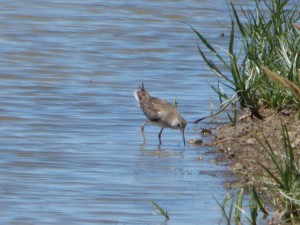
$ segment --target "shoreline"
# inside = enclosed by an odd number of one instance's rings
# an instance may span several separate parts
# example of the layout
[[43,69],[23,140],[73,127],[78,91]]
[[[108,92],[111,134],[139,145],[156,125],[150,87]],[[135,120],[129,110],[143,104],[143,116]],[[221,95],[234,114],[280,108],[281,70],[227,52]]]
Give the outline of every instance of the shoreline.
[[271,109],[265,109],[260,111],[260,112],[264,118],[263,120],[255,119],[251,119],[250,116],[242,116],[235,126],[230,124],[227,124],[220,127],[216,128],[216,138],[212,145],[215,146],[218,154],[217,161],[228,163],[229,170],[237,180],[225,183],[225,188],[231,188],[236,186],[240,186],[246,188],[253,184],[258,187],[264,176],[264,171],[259,163],[261,163],[267,167],[270,168],[274,167],[274,163],[270,159],[266,151],[256,139],[263,141],[265,136],[277,154],[281,154],[284,148],[281,123],[286,125],[293,149],[296,150],[300,150],[300,121],[298,117],[299,112],[287,109],[279,112]]

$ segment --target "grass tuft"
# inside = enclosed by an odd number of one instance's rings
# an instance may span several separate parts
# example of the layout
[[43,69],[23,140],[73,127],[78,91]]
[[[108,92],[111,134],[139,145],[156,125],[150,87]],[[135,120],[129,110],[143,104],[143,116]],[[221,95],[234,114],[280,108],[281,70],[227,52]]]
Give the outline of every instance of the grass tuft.
[[[300,60],[299,56],[300,48],[300,26],[297,22],[300,18],[299,10],[296,6],[290,6],[289,0],[279,0],[267,1],[255,0],[255,10],[241,8],[242,14],[238,13],[233,1],[228,4],[231,15],[231,25],[229,28],[230,36],[227,49],[221,49],[221,54],[218,48],[212,45],[202,34],[192,27],[191,28],[202,43],[197,46],[199,52],[207,66],[218,75],[220,79],[217,86],[212,88],[218,95],[221,103],[230,100],[234,102],[239,102],[242,108],[248,107],[251,111],[252,116],[263,119],[259,112],[260,107],[283,108],[287,107],[300,110],[300,101],[299,96],[300,92]],[[225,86],[234,93],[230,98],[219,85]],[[208,54],[204,53],[207,48]],[[236,99],[231,97],[236,95]]]
[[300,104],[300,86],[297,85],[293,82],[281,76],[280,76],[266,67],[263,67],[263,69],[269,78],[280,85],[283,88],[285,88],[289,90],[293,93],[295,98],[296,98],[297,104]]
[[274,207],[278,210],[284,213],[284,220],[291,222],[297,217],[300,223],[300,212],[300,157],[292,147],[288,132],[286,125],[282,124],[282,136],[284,144],[283,150],[278,149],[274,149],[271,144],[263,134],[262,141],[260,138],[256,138],[265,150],[267,155],[271,160],[273,164],[273,168],[268,167],[257,160],[257,161],[266,173],[266,176],[262,182],[264,186],[271,190],[273,195],[276,200],[274,203]]

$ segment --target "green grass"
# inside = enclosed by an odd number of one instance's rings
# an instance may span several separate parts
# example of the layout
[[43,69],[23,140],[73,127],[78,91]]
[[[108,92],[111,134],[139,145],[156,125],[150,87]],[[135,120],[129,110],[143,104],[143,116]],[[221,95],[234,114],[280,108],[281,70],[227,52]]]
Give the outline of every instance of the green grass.
[[164,217],[165,217],[166,220],[169,220],[170,219],[169,216],[168,212],[161,208],[156,202],[152,201],[151,202],[151,203],[160,214]]
[[282,133],[283,147],[281,148],[272,146],[269,140],[262,134],[257,139],[265,151],[265,157],[269,158],[271,163],[267,165],[262,163],[258,158],[256,160],[263,170],[265,172],[263,176],[258,176],[256,180],[261,190],[269,190],[264,193],[264,197],[262,200],[256,191],[255,184],[250,187],[250,199],[247,205],[244,207],[243,198],[244,192],[242,187],[232,194],[227,194],[223,203],[224,204],[218,203],[227,224],[241,224],[242,216],[246,218],[249,224],[256,225],[259,211],[263,213],[265,217],[269,214],[264,205],[263,201],[272,207],[274,212],[278,212],[280,224],[300,224],[300,156],[298,153],[299,149],[293,149],[291,143],[288,131],[286,125],[282,124]]
[[[221,104],[225,101],[239,102],[242,108],[247,107],[251,110],[251,116],[263,119],[258,110],[262,107],[280,108],[289,107],[297,110],[300,109],[300,98],[295,97],[295,87],[300,87],[300,74],[299,70],[300,64],[299,54],[300,50],[300,31],[292,25],[300,19],[300,15],[296,6],[292,7],[288,6],[288,0],[277,0],[269,1],[255,0],[256,9],[252,10],[246,9],[241,9],[242,14],[238,13],[236,8],[232,2],[228,3],[231,14],[231,24],[229,30],[230,36],[227,50],[220,50],[225,52],[225,56],[216,50],[221,48],[218,48],[212,45],[202,34],[192,27],[191,28],[201,42],[198,46],[199,53],[210,69],[216,73],[220,78],[218,86],[212,88],[218,94]],[[290,85],[286,85],[271,78],[266,71],[266,67],[271,72],[275,72],[279,77],[288,81]],[[225,86],[234,92],[234,96],[229,96],[220,88],[220,84]],[[236,42],[240,42],[242,47],[237,49]],[[205,48],[209,50],[210,54],[205,54]],[[213,62],[210,58],[217,59]],[[221,68],[226,68],[223,72]]]
[[[196,34],[199,39],[198,51],[206,64],[218,77],[217,85],[211,88],[217,93],[221,106],[216,115],[224,111],[237,102],[241,108],[250,108],[252,118],[264,119],[260,114],[261,107],[277,109],[289,108],[299,112],[300,117],[300,15],[298,6],[292,6],[288,0],[254,0],[255,9],[237,9],[232,1],[228,5],[231,17],[231,22],[228,29],[230,34],[227,48],[223,49],[217,46],[213,46],[206,37],[191,26],[192,31]],[[270,160],[272,165],[267,165],[258,162],[266,175],[258,182],[268,191],[267,199],[273,200],[266,203],[273,206],[274,211],[278,211],[281,217],[281,224],[299,224],[300,220],[300,157],[296,150],[292,148],[287,127],[282,123],[282,137],[284,144],[282,149],[272,146],[270,141],[263,135],[258,140],[265,150],[266,155]],[[223,203],[218,202],[227,224],[241,224],[242,216],[246,218],[250,224],[257,224],[258,211],[262,211],[266,215],[268,214],[254,186],[249,189],[251,197],[247,206],[243,203],[244,190],[240,189],[231,195],[227,195]],[[233,114],[227,114],[232,125],[237,123],[237,111],[233,108]],[[224,87],[232,91],[232,96],[224,91]],[[195,121],[196,123],[208,117],[204,117]],[[245,213],[248,206],[249,213]]]
[[266,176],[262,180],[263,185],[269,189],[276,200],[273,203],[274,208],[278,209],[279,211],[284,212],[284,218],[285,220],[294,224],[295,218],[298,218],[298,222],[300,222],[299,217],[300,219],[300,158],[296,151],[292,147],[286,125],[282,124],[282,134],[284,145],[282,150],[274,148],[264,135],[262,135],[262,138],[256,138],[263,147],[265,149],[266,155],[270,158],[274,168],[267,167],[267,166],[257,161],[264,170],[266,172]]
[[[227,193],[227,194],[223,202],[224,203],[221,203],[216,200],[219,206],[226,221],[227,225],[235,224],[237,225],[242,224],[243,220],[243,217],[247,220],[249,224],[254,225],[258,224],[257,223],[258,214],[259,210],[263,213],[264,213],[265,217],[269,214],[258,196],[258,195],[254,186],[253,186],[250,192],[250,198],[248,202],[248,205],[245,205],[244,198],[244,189],[240,188],[234,192],[230,193]],[[247,208],[249,212],[247,214]]]

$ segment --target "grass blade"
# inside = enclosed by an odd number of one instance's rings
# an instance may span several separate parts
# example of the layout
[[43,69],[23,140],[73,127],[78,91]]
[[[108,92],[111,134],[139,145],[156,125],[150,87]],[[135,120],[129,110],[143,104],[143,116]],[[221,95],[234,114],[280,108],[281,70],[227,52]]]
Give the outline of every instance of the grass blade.
[[169,220],[169,216],[167,211],[163,210],[158,204],[153,201],[151,201],[151,203],[160,213],[160,214],[164,216],[166,220]]

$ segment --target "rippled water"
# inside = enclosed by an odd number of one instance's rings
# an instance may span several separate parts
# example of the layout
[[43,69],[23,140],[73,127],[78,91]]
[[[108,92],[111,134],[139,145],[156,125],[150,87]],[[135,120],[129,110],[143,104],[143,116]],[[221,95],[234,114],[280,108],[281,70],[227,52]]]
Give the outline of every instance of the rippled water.
[[[215,156],[206,147],[183,146],[180,132],[166,129],[162,136],[163,145],[159,148],[157,135],[160,128],[149,126],[145,127],[148,144],[143,146],[140,126],[145,120],[132,94],[142,81],[152,94],[172,102],[176,96],[181,113],[190,122],[209,113],[211,97],[213,93],[208,84],[214,81],[198,53],[196,44],[198,40],[187,24],[192,24],[216,44],[223,45],[228,41],[228,32],[220,23],[228,23],[227,6],[225,0],[211,1],[115,1],[111,2],[94,0],[84,1],[29,0],[25,1],[1,1],[0,24],[1,63],[0,70],[0,147],[1,157],[0,188],[0,224],[219,224],[221,213],[212,195],[221,200],[225,197],[223,166],[210,163]],[[200,129],[216,126],[207,121],[199,125],[187,124],[186,140],[200,138]],[[166,222],[163,217],[157,214],[149,201],[154,201],[169,212],[170,220]],[[225,38],[219,37],[225,31]]]

